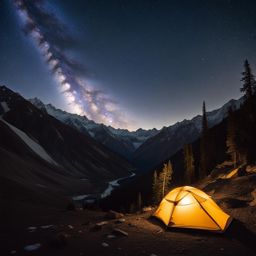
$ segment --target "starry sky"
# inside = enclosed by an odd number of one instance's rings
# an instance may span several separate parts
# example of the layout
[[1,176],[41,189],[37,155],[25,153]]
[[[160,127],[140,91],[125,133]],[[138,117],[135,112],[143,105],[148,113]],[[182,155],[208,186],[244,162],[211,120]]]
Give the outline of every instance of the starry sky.
[[[256,1],[242,0],[214,0],[210,1],[200,0],[142,0],[138,1],[132,0],[36,0],[20,0],[16,1],[0,0],[0,84],[4,84],[28,98],[37,97],[47,103],[51,103],[57,107],[73,112],[84,114],[98,122],[133,130],[141,127],[147,129],[155,127],[160,128],[190,118],[201,113],[202,103],[205,99],[207,109],[212,110],[221,106],[232,98],[239,98],[241,95],[239,91],[244,58],[248,58],[255,75],[256,71]],[[24,17],[18,12],[26,10],[34,27],[25,30]],[[38,35],[32,34],[39,31]]]

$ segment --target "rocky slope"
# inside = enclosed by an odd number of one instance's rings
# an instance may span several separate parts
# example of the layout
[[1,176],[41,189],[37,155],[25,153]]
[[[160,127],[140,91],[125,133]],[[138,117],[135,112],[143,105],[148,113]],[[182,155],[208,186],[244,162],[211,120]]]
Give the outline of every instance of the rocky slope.
[[69,196],[79,193],[83,193],[94,192],[106,186],[108,181],[122,177],[131,175],[132,167],[126,160],[118,156],[88,136],[69,126],[59,121],[45,112],[37,108],[23,97],[4,86],[0,86],[0,91],[0,158],[0,163],[1,169],[0,176],[1,186],[0,193],[5,198],[12,198],[12,200],[22,197],[22,200],[27,201],[37,198],[46,202],[59,200],[52,200],[53,198]]

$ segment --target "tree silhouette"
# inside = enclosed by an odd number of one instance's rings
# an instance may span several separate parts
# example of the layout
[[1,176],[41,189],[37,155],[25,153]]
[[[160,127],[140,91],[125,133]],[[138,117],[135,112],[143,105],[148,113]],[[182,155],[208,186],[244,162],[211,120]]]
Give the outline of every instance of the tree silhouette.
[[184,164],[185,170],[184,181],[188,184],[190,184],[194,182],[195,178],[195,172],[194,159],[192,146],[191,144],[187,144],[185,145],[184,146],[183,152],[184,154]]
[[152,188],[153,192],[153,199],[154,203],[159,203],[159,202],[166,194],[169,190],[170,186],[170,183],[172,179],[173,171],[172,165],[170,161],[168,161],[167,165],[165,162],[163,168],[159,174],[160,175],[157,175],[157,171],[154,172]]
[[254,76],[252,73],[250,65],[247,59],[246,59],[244,63],[244,71],[242,72],[242,76],[241,80],[243,83],[242,88],[240,88],[240,91],[245,93],[245,95],[246,99],[250,99],[255,92],[255,85],[256,87]]
[[237,165],[237,163],[239,160],[239,156],[237,140],[238,133],[237,128],[235,117],[235,115],[232,110],[233,109],[229,109],[228,119],[227,130],[227,136],[226,140],[227,152],[230,156],[232,161],[233,161],[234,167],[235,169]]
[[202,130],[200,142],[200,161],[199,172],[199,176],[200,178],[204,178],[207,174],[208,170],[208,162],[209,152],[208,147],[209,149],[208,142],[209,144],[208,137],[208,123],[206,114],[206,110],[205,101],[203,103],[202,113],[203,111],[202,118]]

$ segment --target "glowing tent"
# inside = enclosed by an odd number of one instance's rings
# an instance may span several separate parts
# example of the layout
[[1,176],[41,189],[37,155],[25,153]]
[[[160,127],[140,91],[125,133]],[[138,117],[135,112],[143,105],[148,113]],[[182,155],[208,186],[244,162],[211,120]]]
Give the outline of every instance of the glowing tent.
[[163,221],[167,226],[171,227],[186,228],[201,229],[217,231],[223,232],[227,228],[230,223],[232,219],[229,215],[222,211],[219,207],[207,194],[200,190],[196,188],[188,186],[175,188],[171,191],[164,197],[154,215],[156,217]]

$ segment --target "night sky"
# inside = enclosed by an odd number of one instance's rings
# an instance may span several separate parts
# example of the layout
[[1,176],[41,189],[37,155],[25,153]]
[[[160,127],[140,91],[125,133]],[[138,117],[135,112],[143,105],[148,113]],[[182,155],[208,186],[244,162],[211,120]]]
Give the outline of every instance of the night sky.
[[[51,0],[24,0],[16,1],[0,0],[0,84],[4,84],[14,90],[19,92],[27,98],[38,97],[46,103],[51,103],[57,107],[86,115],[94,120],[118,127],[133,129],[140,128],[160,128],[192,117],[201,113],[202,101],[206,101],[207,110],[211,110],[221,106],[232,98],[239,98],[241,95],[239,91],[244,58],[248,59],[256,75],[256,1],[231,1],[217,0],[207,1],[157,0],[151,1],[115,0]],[[24,32],[24,22],[19,12],[25,9],[31,18],[32,27]],[[40,34],[33,37],[31,33],[38,30]],[[46,42],[50,45],[42,47]],[[55,64],[52,60],[57,60]]]

